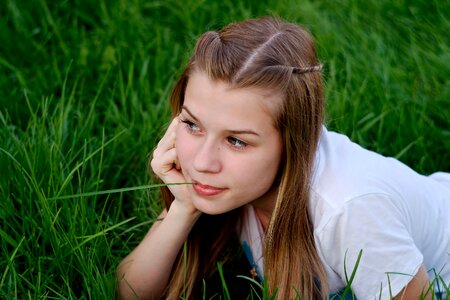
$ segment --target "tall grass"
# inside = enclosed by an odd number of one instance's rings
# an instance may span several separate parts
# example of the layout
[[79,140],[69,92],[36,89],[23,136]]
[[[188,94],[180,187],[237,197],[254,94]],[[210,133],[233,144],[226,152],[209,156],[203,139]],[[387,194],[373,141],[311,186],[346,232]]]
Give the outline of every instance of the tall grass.
[[166,99],[173,83],[185,63],[197,36],[205,30],[218,28],[232,21],[263,15],[277,15],[306,25],[316,38],[320,57],[325,66],[328,103],[327,123],[329,127],[343,132],[366,147],[400,159],[420,172],[429,173],[439,170],[450,171],[450,35],[450,5],[448,1],[292,1],[247,2],[186,0],[182,2],[176,1],[105,0],[89,1],[5,0],[0,6],[0,299],[113,299],[115,286],[114,273],[116,265],[141,239],[160,210],[157,189],[144,187],[152,182],[146,167],[148,156],[168,121],[169,111]]

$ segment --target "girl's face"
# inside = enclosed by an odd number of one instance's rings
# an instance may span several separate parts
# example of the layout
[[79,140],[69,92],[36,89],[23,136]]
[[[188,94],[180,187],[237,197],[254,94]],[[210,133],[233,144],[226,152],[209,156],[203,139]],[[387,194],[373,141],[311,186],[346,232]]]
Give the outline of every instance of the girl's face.
[[249,203],[266,211],[271,211],[274,205],[278,188],[274,183],[279,167],[282,149],[281,136],[274,124],[274,117],[282,100],[280,94],[257,88],[233,89],[226,83],[212,81],[203,72],[194,72],[190,77],[186,88],[184,105],[179,116],[180,122],[176,130],[176,149],[182,172],[186,180],[195,184],[188,186],[193,205],[199,210],[208,214],[221,214]]

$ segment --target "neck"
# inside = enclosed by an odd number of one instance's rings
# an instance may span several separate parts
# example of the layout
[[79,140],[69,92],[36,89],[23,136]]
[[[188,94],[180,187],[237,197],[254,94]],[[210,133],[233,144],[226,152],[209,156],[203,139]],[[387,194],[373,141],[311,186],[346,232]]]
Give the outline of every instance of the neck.
[[260,222],[264,231],[265,232],[266,232],[270,222],[270,220],[272,213],[269,213],[256,207],[255,206],[255,211],[256,215]]
[[255,210],[257,216],[263,228],[264,232],[266,232],[269,225],[272,214],[274,209],[278,194],[278,186],[274,186],[263,196],[252,203]]

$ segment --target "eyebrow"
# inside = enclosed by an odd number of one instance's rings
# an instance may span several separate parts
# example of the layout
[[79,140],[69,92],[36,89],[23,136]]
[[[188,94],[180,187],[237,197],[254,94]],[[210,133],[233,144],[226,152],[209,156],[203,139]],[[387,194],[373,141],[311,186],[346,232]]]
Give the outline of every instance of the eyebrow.
[[[249,134],[259,136],[259,134],[252,130],[228,130],[226,131],[232,134]],[[183,105],[181,108],[187,112],[196,122],[200,122],[198,118],[185,106]]]
[[186,111],[194,120],[198,122],[199,121],[197,117],[195,117],[195,116],[187,107],[183,105],[181,108],[181,109]]

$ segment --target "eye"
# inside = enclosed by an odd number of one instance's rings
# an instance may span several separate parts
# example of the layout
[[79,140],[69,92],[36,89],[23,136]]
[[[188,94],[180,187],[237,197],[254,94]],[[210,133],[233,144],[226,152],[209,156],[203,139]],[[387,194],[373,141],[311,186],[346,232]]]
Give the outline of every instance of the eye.
[[232,136],[231,136],[227,138],[228,142],[230,143],[232,147],[240,150],[244,149],[248,144],[245,142]]
[[198,133],[200,130],[199,126],[193,122],[189,120],[185,119],[180,119],[183,124],[184,122],[185,126],[190,133],[195,134],[193,133]]

